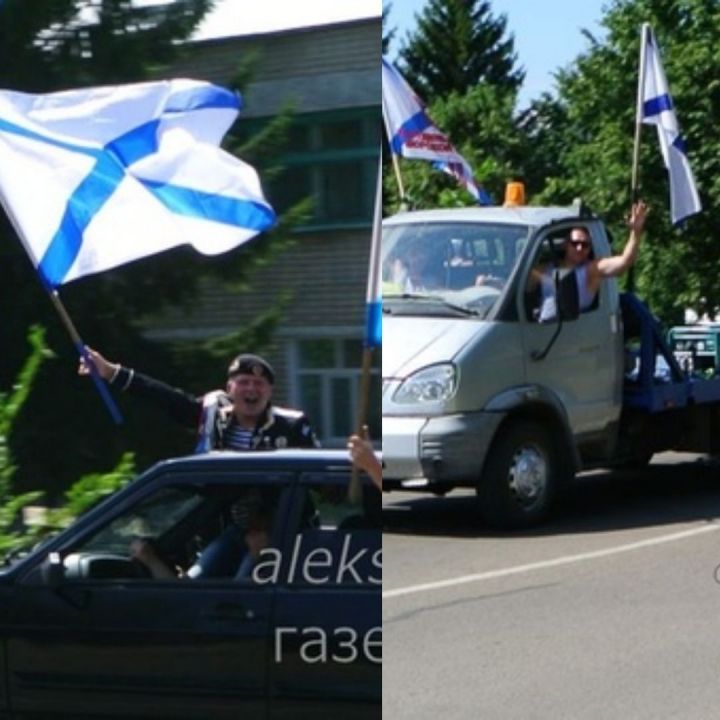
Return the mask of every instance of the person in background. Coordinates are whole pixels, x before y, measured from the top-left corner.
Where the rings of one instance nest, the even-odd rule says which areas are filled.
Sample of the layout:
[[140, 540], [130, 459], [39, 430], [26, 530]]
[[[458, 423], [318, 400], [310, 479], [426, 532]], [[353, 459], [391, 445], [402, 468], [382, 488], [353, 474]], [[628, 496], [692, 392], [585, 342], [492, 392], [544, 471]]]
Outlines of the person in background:
[[158, 555], [152, 542], [145, 539], [134, 539], [129, 547], [130, 556], [144, 565], [148, 570], [153, 578], [160, 579], [188, 578], [193, 580], [223, 577], [238, 579], [246, 579], [250, 578], [263, 550], [269, 546], [272, 521], [272, 516], [269, 509], [245, 499], [235, 502], [231, 511], [232, 523], [217, 537], [204, 548], [197, 559], [187, 570], [177, 567], [173, 569]]

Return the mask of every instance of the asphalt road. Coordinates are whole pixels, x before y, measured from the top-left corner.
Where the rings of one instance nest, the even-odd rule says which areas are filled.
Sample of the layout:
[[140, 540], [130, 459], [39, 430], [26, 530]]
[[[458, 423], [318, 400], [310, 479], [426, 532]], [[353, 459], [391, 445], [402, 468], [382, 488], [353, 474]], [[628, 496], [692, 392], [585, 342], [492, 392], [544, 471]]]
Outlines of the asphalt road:
[[720, 717], [720, 586], [715, 577], [720, 561], [720, 465], [699, 461], [694, 456], [660, 455], [647, 470], [631, 474], [592, 473], [579, 478], [552, 520], [539, 529], [504, 535], [485, 528], [474, 516], [474, 495], [456, 492], [444, 498], [396, 492], [384, 495], [383, 606], [383, 716], [391, 720], [600, 719], [711, 719]]

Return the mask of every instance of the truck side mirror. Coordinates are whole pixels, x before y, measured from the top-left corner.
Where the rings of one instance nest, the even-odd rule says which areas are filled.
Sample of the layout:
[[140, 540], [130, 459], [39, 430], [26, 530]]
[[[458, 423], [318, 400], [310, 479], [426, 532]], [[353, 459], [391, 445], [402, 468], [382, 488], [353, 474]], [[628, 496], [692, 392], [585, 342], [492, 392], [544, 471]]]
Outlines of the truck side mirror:
[[531, 358], [535, 361], [540, 361], [545, 359], [556, 341], [562, 329], [564, 322], [577, 320], [579, 314], [579, 303], [577, 279], [576, 273], [571, 269], [555, 269], [553, 273], [553, 281], [555, 290], [556, 310], [555, 320], [556, 324], [555, 330], [546, 347], [541, 351], [536, 350], [531, 353]]
[[573, 321], [579, 317], [579, 299], [577, 279], [576, 273], [571, 269], [559, 269], [554, 271], [554, 281], [556, 293], [556, 299], [557, 315], [560, 322]]

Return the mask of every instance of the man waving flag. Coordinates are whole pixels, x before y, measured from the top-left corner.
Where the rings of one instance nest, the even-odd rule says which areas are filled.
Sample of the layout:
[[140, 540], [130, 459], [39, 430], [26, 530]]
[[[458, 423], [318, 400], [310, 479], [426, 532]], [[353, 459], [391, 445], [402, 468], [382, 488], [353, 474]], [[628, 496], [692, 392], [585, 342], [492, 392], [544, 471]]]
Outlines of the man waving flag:
[[67, 282], [187, 243], [206, 255], [227, 251], [275, 224], [275, 214], [263, 196], [258, 176], [253, 168], [218, 147], [241, 107], [239, 95], [201, 81], [172, 80], [121, 86], [93, 88], [39, 95], [0, 91], [0, 197], [46, 287], [51, 290]]
[[491, 200], [486, 191], [475, 183], [472, 170], [467, 162], [458, 152], [446, 136], [433, 124], [420, 100], [398, 70], [390, 63], [382, 58], [382, 89], [383, 115], [392, 152], [405, 157], [430, 161], [438, 168], [454, 176], [460, 184], [466, 188], [480, 204], [491, 204]]
[[687, 217], [701, 211], [701, 205], [676, 115], [655, 37], [649, 24], [645, 23], [642, 27], [641, 64], [637, 123], [656, 124], [663, 159], [669, 173], [671, 216], [673, 224], [677, 224]]

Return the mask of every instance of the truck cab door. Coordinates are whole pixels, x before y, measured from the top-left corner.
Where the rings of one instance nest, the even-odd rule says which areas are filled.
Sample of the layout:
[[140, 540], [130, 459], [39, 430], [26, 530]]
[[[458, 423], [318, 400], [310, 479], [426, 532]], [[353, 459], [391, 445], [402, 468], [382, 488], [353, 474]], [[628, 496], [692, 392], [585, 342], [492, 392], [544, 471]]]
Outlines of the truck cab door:
[[579, 443], [601, 441], [608, 430], [619, 418], [621, 406], [622, 374], [622, 333], [617, 285], [613, 279], [602, 282], [598, 295], [590, 305], [581, 311], [577, 319], [563, 323], [557, 338], [545, 357], [538, 359], [547, 348], [558, 328], [558, 319], [541, 319], [544, 291], [538, 280], [541, 273], [547, 278], [549, 271], [562, 264], [566, 241], [572, 227], [585, 226], [592, 241], [587, 259], [608, 254], [609, 248], [604, 236], [600, 237], [594, 225], [575, 222], [570, 226], [555, 226], [540, 238], [537, 251], [519, 289], [518, 305], [521, 319], [526, 382], [533, 386], [540, 386], [560, 403], [566, 414], [572, 432]]

